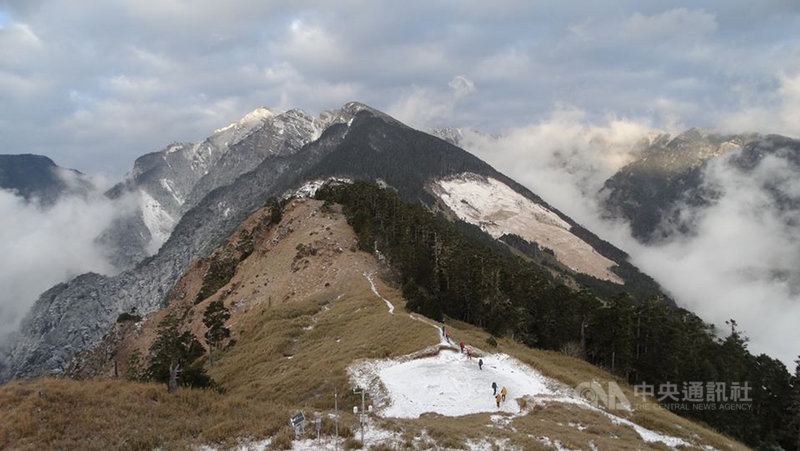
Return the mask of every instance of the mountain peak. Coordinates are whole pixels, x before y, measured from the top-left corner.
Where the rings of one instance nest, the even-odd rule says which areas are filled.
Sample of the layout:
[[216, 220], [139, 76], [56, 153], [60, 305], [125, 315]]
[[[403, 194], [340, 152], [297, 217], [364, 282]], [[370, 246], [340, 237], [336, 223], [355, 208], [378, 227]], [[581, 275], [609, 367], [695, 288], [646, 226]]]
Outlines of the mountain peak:
[[224, 127], [215, 130], [215, 134], [221, 133], [231, 129], [240, 129], [245, 128], [250, 129], [268, 119], [276, 115], [276, 113], [265, 107], [259, 107], [243, 116], [240, 120], [235, 121]]
[[380, 113], [380, 112], [369, 106], [363, 103], [355, 101], [351, 101], [344, 104], [341, 108], [342, 112], [346, 112], [354, 115], [361, 111], [366, 110], [373, 113]]

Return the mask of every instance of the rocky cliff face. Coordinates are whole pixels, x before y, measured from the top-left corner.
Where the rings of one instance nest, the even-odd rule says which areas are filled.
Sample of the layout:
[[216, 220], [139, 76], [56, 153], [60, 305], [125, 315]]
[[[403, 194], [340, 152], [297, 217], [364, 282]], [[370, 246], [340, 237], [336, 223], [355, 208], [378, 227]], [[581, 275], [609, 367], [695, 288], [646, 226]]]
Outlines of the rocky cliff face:
[[[557, 222], [564, 233], [570, 234], [569, 243], [581, 243], [613, 264], [627, 265], [625, 254], [597, 237], [523, 187], [467, 152], [438, 138], [412, 129], [381, 113], [361, 104], [349, 103], [339, 110], [325, 113], [315, 120], [300, 112], [287, 112], [283, 123], [271, 117], [269, 123], [231, 146], [227, 154], [213, 161], [208, 167], [247, 167], [263, 155], [267, 155], [255, 168], [224, 185], [236, 171], [221, 170], [204, 183], [201, 176], [187, 196], [184, 187], [173, 184], [168, 191], [160, 181], [164, 170], [160, 165], [150, 166], [151, 159], [169, 160], [171, 154], [185, 152], [186, 147], [148, 157], [139, 164], [134, 179], [143, 181], [143, 186], [161, 186], [165, 205], [179, 210], [188, 200], [210, 190], [182, 215], [158, 253], [115, 277], [87, 274], [51, 289], [40, 298], [24, 322], [12, 346], [6, 351], [5, 366], [0, 377], [4, 380], [62, 370], [76, 353], [96, 345], [113, 324], [119, 314], [134, 308], [144, 315], [159, 308], [178, 279], [192, 260], [209, 254], [251, 214], [263, 205], [268, 198], [290, 192], [309, 181], [337, 178], [377, 180], [392, 187], [404, 198], [454, 214], [433, 188], [434, 183], [469, 173], [485, 180], [490, 179], [546, 212], [546, 219]], [[183, 171], [195, 173], [190, 158], [183, 156]], [[327, 127], [320, 135], [320, 125]]]

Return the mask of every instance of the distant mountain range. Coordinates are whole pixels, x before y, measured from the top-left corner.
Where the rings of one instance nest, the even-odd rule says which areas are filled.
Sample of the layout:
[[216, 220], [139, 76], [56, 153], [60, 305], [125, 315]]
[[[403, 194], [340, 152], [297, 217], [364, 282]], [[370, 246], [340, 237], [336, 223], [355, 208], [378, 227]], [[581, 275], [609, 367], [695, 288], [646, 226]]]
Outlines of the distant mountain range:
[[[645, 243], [659, 242], [681, 234], [693, 234], [698, 217], [704, 209], [714, 204], [721, 194], [719, 187], [708, 176], [709, 165], [720, 164], [737, 171], [739, 177], [750, 177], [758, 165], [768, 158], [779, 158], [791, 174], [800, 174], [800, 141], [778, 135], [724, 135], [692, 129], [676, 136], [663, 134], [640, 144], [639, 158], [621, 169], [606, 182], [601, 193], [608, 218], [622, 218], [630, 222], [634, 237]], [[776, 207], [781, 210], [800, 212], [800, 195], [782, 180], [774, 178], [758, 182], [769, 192]], [[789, 221], [795, 221], [790, 214], [786, 216]]]
[[86, 195], [93, 187], [91, 181], [83, 174], [78, 171], [57, 166], [50, 158], [44, 156], [28, 154], [20, 155], [0, 155], [0, 189], [8, 190], [30, 202], [36, 202], [44, 206], [51, 206], [65, 195]]

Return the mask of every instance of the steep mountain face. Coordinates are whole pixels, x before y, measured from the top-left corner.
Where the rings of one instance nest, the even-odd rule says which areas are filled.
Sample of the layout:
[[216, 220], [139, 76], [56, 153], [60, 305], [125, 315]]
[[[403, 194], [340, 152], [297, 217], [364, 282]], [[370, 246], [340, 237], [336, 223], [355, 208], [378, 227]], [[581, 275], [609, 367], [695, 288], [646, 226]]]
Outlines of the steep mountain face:
[[[113, 324], [117, 316], [134, 308], [141, 313], [156, 311], [190, 262], [212, 251], [271, 196], [278, 196], [309, 182], [334, 178], [377, 180], [394, 188], [402, 197], [483, 226], [495, 237], [521, 233], [526, 240], [543, 240], [536, 245], [549, 248], [566, 267], [560, 274], [588, 277], [598, 283], [614, 284], [638, 281], [641, 275], [627, 263], [625, 254], [583, 228], [531, 192], [472, 155], [440, 139], [412, 129], [379, 112], [359, 103], [349, 103], [337, 111], [324, 113], [317, 121], [304, 114], [292, 113], [293, 130], [274, 120], [231, 146], [231, 156], [241, 149], [253, 158], [235, 164], [233, 157], [212, 158], [214, 151], [189, 154], [185, 145], [143, 159], [133, 175], [141, 184], [161, 193], [156, 201], [165, 212], [181, 211], [193, 195], [187, 184], [162, 183], [165, 165], [147, 163], [175, 158], [188, 178], [196, 177], [195, 186], [200, 186], [203, 171], [229, 160], [231, 166], [252, 164], [259, 154], [268, 156], [252, 170], [230, 183], [212, 190], [183, 214], [157, 254], [113, 278], [88, 273], [43, 294], [25, 320], [13, 346], [7, 352], [2, 379], [30, 376], [64, 368], [75, 353], [94, 346]], [[501, 190], [505, 197], [499, 207], [491, 203], [493, 193], [485, 187]], [[221, 183], [233, 176], [219, 175], [204, 189]], [[546, 232], [525, 235], [524, 229], [542, 227]], [[310, 135], [291, 141], [279, 137], [297, 136], [296, 130]], [[579, 259], [592, 256], [593, 264], [581, 267]], [[525, 221], [517, 224], [512, 217], [526, 211]], [[285, 146], [270, 150], [262, 147], [278, 143]], [[319, 129], [315, 124], [328, 126], [316, 139]], [[656, 284], [651, 284], [652, 294], [660, 294]]]
[[[634, 236], [642, 242], [658, 242], [676, 234], [692, 234], [697, 215], [705, 208], [713, 204], [720, 194], [719, 188], [709, 181], [706, 174], [710, 164], [720, 164], [736, 170], [746, 177], [768, 156], [783, 158], [788, 165], [800, 170], [800, 141], [779, 136], [737, 135], [726, 136], [706, 133], [693, 129], [675, 137], [664, 135], [657, 138], [644, 149], [641, 158], [624, 167], [606, 182], [602, 192], [606, 212], [609, 217], [626, 219], [630, 222]], [[774, 180], [765, 183], [764, 187], [770, 191], [775, 201], [781, 209], [797, 209], [800, 204], [796, 195], [776, 185]]]
[[316, 139], [327, 122], [321, 118], [314, 118], [297, 109], [277, 114], [265, 108], [259, 108], [235, 122], [215, 131], [213, 135], [198, 144], [176, 143], [159, 152], [144, 155], [135, 162], [133, 170], [126, 176], [126, 180], [110, 190], [107, 194], [113, 198], [132, 197], [138, 205], [129, 215], [119, 218], [100, 239], [110, 249], [109, 255], [118, 268], [128, 268], [155, 252], [163, 245], [182, 216], [216, 188], [230, 184], [239, 176], [252, 170], [268, 156], [290, 155], [312, 140]]
[[68, 195], [86, 195], [92, 188], [92, 183], [81, 173], [75, 170], [59, 167], [49, 158], [44, 156], [28, 154], [21, 155], [0, 155], [0, 189], [9, 190], [22, 197], [27, 201], [37, 201], [43, 206], [50, 206], [63, 196]]

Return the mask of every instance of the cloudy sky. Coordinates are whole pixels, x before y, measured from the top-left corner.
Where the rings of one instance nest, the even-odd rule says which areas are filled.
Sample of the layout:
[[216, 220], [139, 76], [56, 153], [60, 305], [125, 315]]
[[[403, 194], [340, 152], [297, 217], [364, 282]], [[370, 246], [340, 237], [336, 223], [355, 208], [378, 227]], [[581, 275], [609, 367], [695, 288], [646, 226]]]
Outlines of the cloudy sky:
[[[114, 182], [131, 167], [135, 158], [176, 141], [196, 141], [261, 105], [280, 110], [296, 107], [315, 114], [355, 99], [387, 112], [416, 127], [457, 126], [502, 134], [502, 139], [468, 133], [464, 146], [631, 254], [635, 263], [657, 278], [679, 301], [719, 325], [733, 316], [751, 337], [751, 349], [780, 357], [788, 366], [799, 353], [800, 294], [766, 275], [775, 269], [800, 272], [800, 244], [777, 210], [770, 207], [761, 185], [787, 165], [770, 160], [747, 180], [720, 162], [709, 176], [723, 188], [720, 203], [703, 214], [698, 235], [658, 247], [644, 247], [632, 240], [625, 226], [599, 220], [596, 194], [604, 180], [632, 158], [631, 144], [653, 129], [676, 132], [696, 125], [734, 132], [756, 131], [800, 136], [800, 4], [796, 0], [640, 1], [424, 1], [382, 2], [351, 0], [332, 2], [242, 0], [0, 0], [0, 153], [35, 153], [48, 155], [58, 163]], [[42, 290], [81, 271], [110, 272], [93, 238], [112, 220], [114, 207], [101, 200], [87, 205], [73, 198], [44, 213], [0, 192], [0, 216], [15, 220], [0, 222], [0, 251], [12, 265], [0, 272], [0, 285], [13, 288], [0, 297], [0, 334], [14, 324]]]
[[0, 153], [45, 153], [62, 165], [115, 178], [130, 168], [136, 156], [160, 149], [172, 141], [194, 141], [260, 105], [281, 109], [298, 107], [314, 113], [357, 99], [418, 126], [461, 125], [496, 132], [544, 120], [559, 108], [578, 108], [589, 122], [613, 117], [634, 119], [665, 130], [695, 125], [800, 134], [800, 17], [795, 0], [648, 1], [516, 1], [375, 2], [371, 1], [305, 2], [175, 0], [0, 0]]

